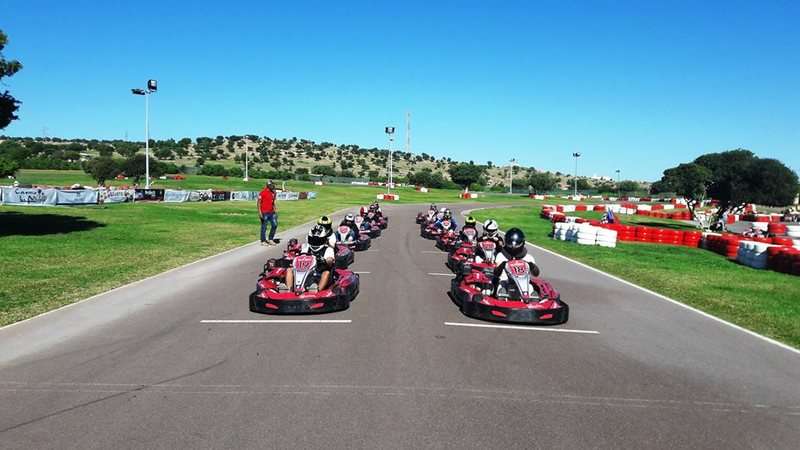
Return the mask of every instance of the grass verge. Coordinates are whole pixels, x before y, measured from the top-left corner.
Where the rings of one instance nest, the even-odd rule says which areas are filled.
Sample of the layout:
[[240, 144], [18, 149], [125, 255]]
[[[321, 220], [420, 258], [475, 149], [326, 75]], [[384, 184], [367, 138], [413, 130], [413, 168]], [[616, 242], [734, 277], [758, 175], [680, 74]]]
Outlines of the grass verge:
[[746, 328], [796, 347], [800, 349], [800, 277], [751, 268], [737, 264], [707, 250], [654, 244], [620, 242], [615, 249], [584, 246], [548, 238], [552, 228], [551, 222], [538, 217], [539, 209], [530, 207], [507, 208], [475, 211], [473, 215], [480, 220], [496, 218], [504, 229], [514, 226], [521, 228], [526, 234], [528, 241], [684, 303]]

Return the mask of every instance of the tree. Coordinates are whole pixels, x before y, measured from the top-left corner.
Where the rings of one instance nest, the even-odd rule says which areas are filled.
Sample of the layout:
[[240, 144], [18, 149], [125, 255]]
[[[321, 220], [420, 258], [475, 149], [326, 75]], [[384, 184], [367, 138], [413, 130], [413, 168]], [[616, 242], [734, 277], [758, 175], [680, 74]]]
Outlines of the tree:
[[548, 172], [541, 172], [537, 173], [533, 173], [528, 179], [528, 184], [532, 187], [535, 194], [542, 194], [556, 189], [558, 182], [558, 178], [552, 175]]
[[131, 142], [127, 142], [123, 141], [115, 144], [115, 149], [118, 153], [124, 157], [129, 159], [138, 153], [139, 149], [139, 145], [135, 143]]
[[109, 156], [104, 156], [95, 158], [83, 163], [83, 170], [97, 181], [98, 185], [103, 185], [107, 179], [113, 178], [120, 173], [120, 168], [118, 163]]
[[113, 156], [114, 148], [109, 145], [105, 144], [99, 144], [94, 147], [101, 157], [109, 157]]
[[332, 166], [324, 165], [317, 165], [312, 167], [311, 172], [318, 175], [329, 176], [336, 176], [336, 170]]
[[6, 178], [4, 177], [12, 176], [18, 171], [20, 167], [20, 163], [16, 160], [10, 159], [6, 157], [0, 156], [0, 177]]
[[697, 205], [701, 205], [707, 194], [709, 187], [712, 183], [712, 172], [707, 168], [701, 165], [694, 163], [681, 164], [674, 168], [668, 169], [663, 172], [662, 183], [670, 187], [679, 195], [683, 197], [687, 200], [689, 210], [693, 219], [697, 219], [695, 209]]
[[580, 191], [585, 191], [591, 189], [591, 186], [587, 179], [583, 178], [579, 178], [577, 181], [577, 189]]
[[641, 185], [635, 181], [627, 180], [622, 180], [618, 186], [618, 190], [623, 193], [630, 193], [639, 191], [641, 189]]
[[484, 167], [472, 164], [459, 163], [450, 167], [448, 171], [453, 182], [465, 188], [466, 188], [480, 180], [484, 172]]
[[674, 192], [674, 189], [667, 183], [662, 180], [660, 180], [651, 184], [649, 192], [651, 194], [661, 194], [670, 192]]
[[[18, 109], [21, 102], [14, 97], [6, 90], [0, 93], [0, 129], [7, 127], [13, 120], [17, 120], [18, 116], [15, 114]], [[6, 60], [2, 52], [8, 40], [6, 35], [0, 29], [0, 85], [4, 77], [10, 77], [22, 69], [22, 64], [16, 60]]]
[[[140, 179], [145, 176], [145, 163], [146, 159], [144, 154], [137, 154], [123, 162], [122, 169], [126, 175], [133, 178], [135, 182], [139, 182]], [[151, 177], [157, 177], [163, 174], [163, 165], [151, 157], [149, 164]]]
[[747, 203], [754, 203], [770, 206], [785, 206], [791, 203], [798, 191], [798, 175], [779, 161], [772, 159], [762, 159], [755, 156], [750, 150], [736, 149], [730, 151], [702, 155], [693, 162], [707, 168], [711, 173], [711, 183], [708, 188], [708, 196], [718, 201], [717, 219], [726, 212], [740, 212]]

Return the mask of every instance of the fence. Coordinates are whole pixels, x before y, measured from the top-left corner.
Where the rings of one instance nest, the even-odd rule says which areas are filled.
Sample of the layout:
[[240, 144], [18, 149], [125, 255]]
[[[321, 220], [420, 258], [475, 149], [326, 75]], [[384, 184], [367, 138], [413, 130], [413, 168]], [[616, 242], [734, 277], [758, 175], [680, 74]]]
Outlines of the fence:
[[[192, 190], [152, 189], [73, 189], [43, 188], [28, 188], [4, 186], [0, 186], [0, 205], [35, 206], [82, 205], [134, 202], [140, 201], [178, 203], [185, 202], [220, 201], [252, 201], [258, 198], [259, 192], [249, 191]], [[312, 199], [316, 198], [317, 192], [297, 192], [281, 191], [276, 193], [276, 201], [290, 201]]]

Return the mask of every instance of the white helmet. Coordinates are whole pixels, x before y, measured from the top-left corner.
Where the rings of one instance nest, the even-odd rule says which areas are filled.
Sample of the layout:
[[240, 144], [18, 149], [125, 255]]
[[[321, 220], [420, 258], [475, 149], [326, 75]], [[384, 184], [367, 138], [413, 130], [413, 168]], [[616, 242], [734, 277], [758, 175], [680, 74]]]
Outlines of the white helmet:
[[443, 213], [442, 214], [447, 211], [447, 208], [443, 207], [439, 208], [439, 213]]
[[344, 219], [347, 222], [354, 222], [355, 218], [354, 214], [351, 213], [347, 213]]
[[494, 237], [497, 233], [499, 228], [498, 224], [495, 220], [491, 219], [489, 219], [484, 222], [483, 227], [484, 232], [488, 235]]

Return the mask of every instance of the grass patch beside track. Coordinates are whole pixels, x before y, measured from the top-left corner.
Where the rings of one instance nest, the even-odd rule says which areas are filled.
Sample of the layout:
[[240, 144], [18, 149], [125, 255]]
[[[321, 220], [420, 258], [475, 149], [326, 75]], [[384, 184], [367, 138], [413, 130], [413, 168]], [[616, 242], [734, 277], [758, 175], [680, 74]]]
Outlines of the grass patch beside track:
[[[552, 229], [552, 223], [538, 217], [539, 207], [514, 207], [510, 208], [474, 211], [473, 215], [480, 220], [495, 218], [504, 230], [513, 226], [521, 228], [526, 234], [528, 241], [684, 303], [751, 330], [800, 348], [800, 277], [770, 271], [754, 269], [737, 264], [707, 250], [655, 244], [619, 242], [616, 249], [585, 246], [551, 239], [548, 235]], [[623, 223], [632, 223], [627, 216], [622, 216]], [[653, 219], [638, 215], [642, 219]]]

